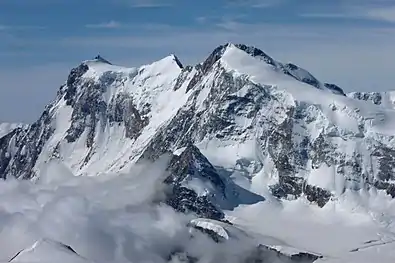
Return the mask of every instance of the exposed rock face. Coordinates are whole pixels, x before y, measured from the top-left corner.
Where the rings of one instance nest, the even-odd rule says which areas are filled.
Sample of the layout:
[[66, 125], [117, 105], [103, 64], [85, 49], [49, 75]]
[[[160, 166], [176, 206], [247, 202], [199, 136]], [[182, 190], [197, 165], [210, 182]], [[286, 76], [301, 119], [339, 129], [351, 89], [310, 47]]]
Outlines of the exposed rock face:
[[[294, 64], [278, 62], [259, 49], [244, 45], [226, 44], [215, 49], [204, 62], [195, 66], [185, 66], [173, 55], [151, 64], [137, 68], [124, 68], [115, 66], [100, 58], [84, 62], [72, 70], [66, 82], [59, 91], [55, 100], [46, 107], [40, 119], [25, 129], [17, 129], [0, 138], [0, 178], [14, 177], [30, 179], [39, 174], [42, 164], [52, 158], [59, 158], [74, 173], [80, 175], [127, 171], [136, 161], [146, 158], [154, 160], [163, 154], [186, 148], [179, 156], [175, 156], [169, 166], [170, 177], [165, 181], [173, 186], [173, 193], [167, 202], [180, 211], [191, 211], [204, 217], [223, 219], [223, 209], [231, 209], [240, 204], [262, 201], [263, 197], [235, 184], [233, 178], [241, 178], [260, 193], [268, 189], [278, 199], [293, 199], [302, 197], [323, 207], [331, 198], [342, 194], [345, 189], [357, 190], [373, 187], [386, 190], [388, 194], [395, 196], [394, 176], [395, 157], [393, 108], [385, 106], [379, 96], [355, 94], [350, 97], [374, 101], [369, 103], [346, 97], [338, 86], [321, 82], [310, 73]], [[203, 188], [186, 187], [185, 183], [196, 178]]]
[[348, 96], [355, 99], [367, 101], [371, 102], [377, 105], [378, 105], [382, 104], [383, 96], [384, 95], [379, 92], [353, 92], [352, 94], [351, 92]]
[[329, 89], [333, 91], [334, 93], [338, 93], [338, 94], [346, 96], [346, 95], [342, 89], [338, 86], [335, 84], [328, 83], [324, 83], [324, 86]]
[[359, 100], [365, 101], [391, 109], [395, 109], [395, 92], [393, 91], [387, 91], [385, 92], [352, 92], [347, 94], [347, 96], [354, 99]]
[[51, 124], [52, 116], [49, 111], [49, 109], [52, 105], [46, 107], [39, 120], [32, 124], [27, 130], [21, 129], [17, 129], [11, 132], [11, 133], [0, 139], [1, 146], [0, 147], [2, 150], [0, 154], [0, 168], [3, 172], [1, 178], [6, 178], [9, 176], [14, 176], [18, 178], [29, 179], [33, 177], [35, 173], [34, 173], [33, 168], [43, 149], [44, 145], [49, 138], [53, 135], [54, 129]]
[[4, 136], [0, 138], [0, 146], [1, 144], [0, 153], [0, 174], [3, 175], [5, 174], [6, 170], [9, 166], [11, 159], [14, 157], [15, 153], [15, 147], [20, 144], [20, 140], [21, 142], [24, 132], [25, 131], [19, 128], [18, 128], [13, 130]]
[[221, 220], [225, 217], [221, 209], [229, 209], [245, 202], [255, 203], [259, 201], [264, 201], [263, 197], [261, 197], [252, 193], [248, 193], [248, 200], [239, 196], [243, 191], [239, 187], [229, 180], [222, 178], [218, 172], [210, 162], [204, 157], [196, 146], [191, 144], [184, 148], [179, 156], [175, 155], [171, 160], [168, 167], [169, 175], [164, 182], [172, 186], [172, 191], [168, 197], [167, 203], [178, 211], [185, 212], [192, 212], [201, 217]]

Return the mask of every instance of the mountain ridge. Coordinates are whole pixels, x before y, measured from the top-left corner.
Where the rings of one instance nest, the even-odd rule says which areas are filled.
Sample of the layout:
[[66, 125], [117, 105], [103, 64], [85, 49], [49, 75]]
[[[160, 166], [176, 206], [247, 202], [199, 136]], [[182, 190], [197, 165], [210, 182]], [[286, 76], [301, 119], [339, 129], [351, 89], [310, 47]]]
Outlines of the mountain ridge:
[[[222, 178], [230, 178], [228, 186], [236, 182], [243, 189], [263, 198], [270, 194], [279, 199], [296, 199], [304, 196], [321, 207], [347, 190], [374, 188], [387, 191], [388, 195], [395, 196], [392, 172], [395, 167], [395, 153], [394, 138], [395, 122], [392, 109], [386, 109], [344, 96], [344, 92], [335, 85], [321, 82], [305, 70], [293, 64], [284, 64], [275, 60], [259, 49], [247, 45], [227, 43], [215, 49], [205, 61], [195, 66], [183, 66], [175, 55], [170, 55], [154, 63], [136, 68], [124, 68], [99, 60], [85, 61], [71, 71], [65, 83], [60, 89], [55, 100], [47, 105], [41, 117], [26, 130], [17, 129], [0, 138], [0, 178], [34, 179], [50, 159], [59, 159], [76, 175], [99, 175], [105, 173], [125, 172], [141, 159], [156, 159], [166, 153], [171, 153], [193, 144]], [[215, 206], [217, 201], [208, 201]]]

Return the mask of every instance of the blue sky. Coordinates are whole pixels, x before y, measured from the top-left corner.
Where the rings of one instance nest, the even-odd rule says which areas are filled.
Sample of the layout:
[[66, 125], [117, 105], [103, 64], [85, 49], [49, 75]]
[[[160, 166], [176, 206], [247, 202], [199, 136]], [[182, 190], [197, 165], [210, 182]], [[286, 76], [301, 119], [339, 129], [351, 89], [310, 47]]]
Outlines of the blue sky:
[[226, 42], [243, 43], [258, 46], [277, 60], [299, 64], [324, 81], [336, 83], [347, 91], [361, 90], [365, 91], [388, 90], [394, 89], [393, 64], [395, 60], [395, 0], [210, 0], [83, 0], [0, 0], [0, 121], [31, 122], [39, 116], [45, 104], [53, 99], [59, 86], [64, 82], [71, 68], [99, 53], [113, 63], [128, 66], [136, 66], [156, 60], [174, 52], [184, 64], [194, 64], [200, 62], [217, 46]]

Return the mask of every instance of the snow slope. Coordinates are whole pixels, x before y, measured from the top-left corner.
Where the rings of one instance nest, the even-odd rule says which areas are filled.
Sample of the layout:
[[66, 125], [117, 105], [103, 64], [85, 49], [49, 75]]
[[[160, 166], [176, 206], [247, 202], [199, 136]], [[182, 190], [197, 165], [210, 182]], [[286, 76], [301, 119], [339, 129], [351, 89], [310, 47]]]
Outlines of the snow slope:
[[[282, 204], [268, 203], [261, 203], [250, 206], [241, 207], [228, 215], [234, 225], [255, 234], [257, 239], [262, 241], [262, 236], [276, 237], [277, 240], [266, 239], [266, 244], [274, 247], [285, 253], [292, 250], [301, 251], [322, 255], [323, 259], [319, 259], [315, 262], [337, 262], [358, 263], [381, 262], [393, 262], [395, 258], [393, 251], [395, 247], [394, 217], [393, 210], [394, 202], [383, 193], [366, 192], [370, 199], [361, 200], [352, 193], [348, 193], [338, 200], [331, 202], [323, 209], [317, 209], [304, 200], [300, 200], [296, 202], [287, 202]], [[283, 243], [278, 243], [280, 239]]]

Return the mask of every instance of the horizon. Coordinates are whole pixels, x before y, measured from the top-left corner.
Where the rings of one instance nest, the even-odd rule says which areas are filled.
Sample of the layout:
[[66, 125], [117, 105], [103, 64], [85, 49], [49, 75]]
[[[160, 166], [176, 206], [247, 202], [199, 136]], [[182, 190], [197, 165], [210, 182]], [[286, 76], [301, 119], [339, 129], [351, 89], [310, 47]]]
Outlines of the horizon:
[[371, 0], [325, 1], [319, 2], [306, 0], [301, 4], [291, 0], [218, 1], [214, 3], [203, 1], [198, 5], [178, 0], [97, 0], [81, 3], [75, 0], [40, 0], [33, 2], [22, 0], [5, 0], [0, 3], [0, 36], [3, 40], [0, 44], [0, 122], [17, 122], [30, 123], [38, 118], [46, 104], [53, 100], [59, 87], [65, 81], [70, 70], [84, 60], [92, 58], [99, 54], [114, 64], [129, 67], [136, 67], [153, 62], [170, 54], [175, 54], [184, 65], [195, 65], [204, 60], [214, 48], [227, 42], [238, 43], [255, 46], [277, 60], [286, 63], [291, 62], [307, 70], [321, 81], [336, 84], [346, 92], [359, 91], [388, 91], [393, 89], [392, 65], [394, 60], [395, 4], [388, 0]]

